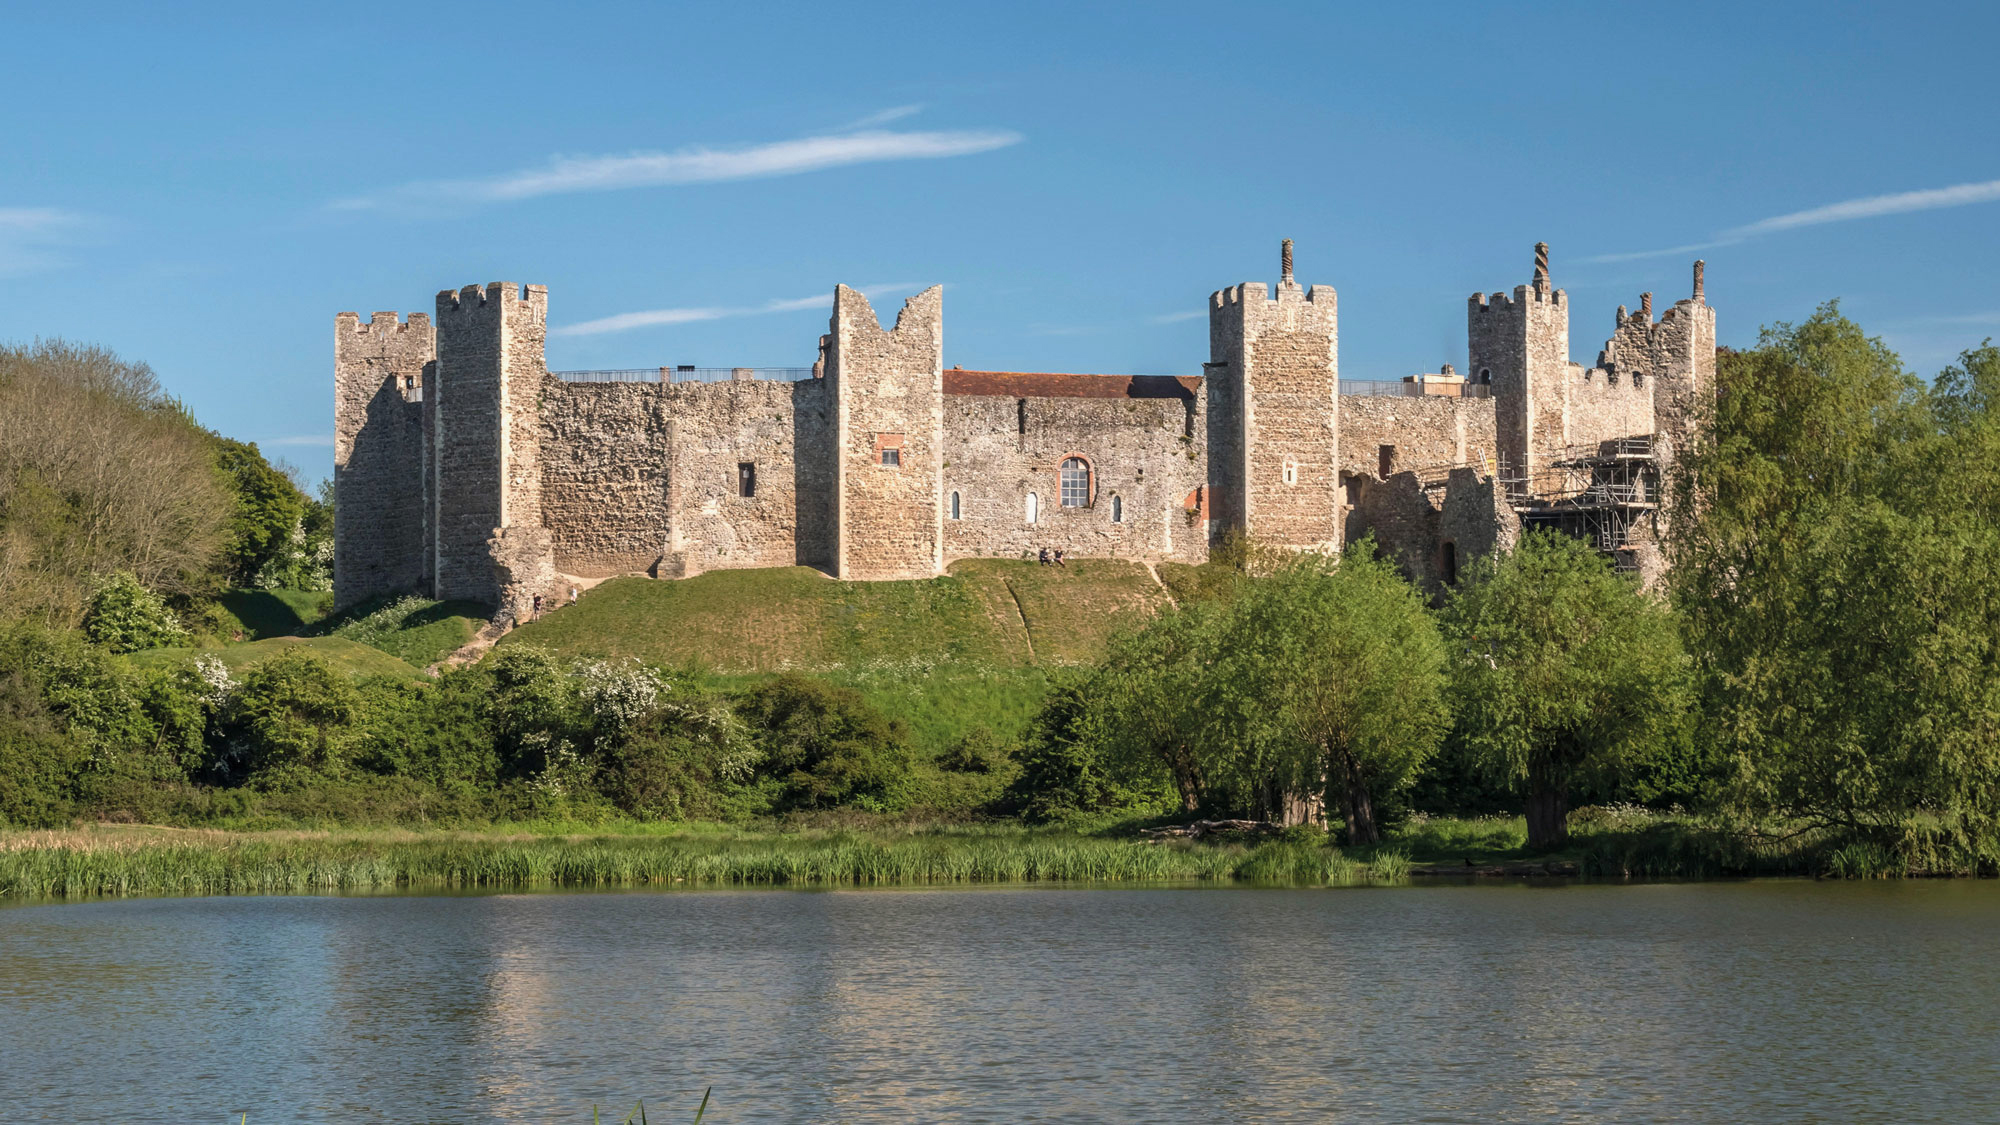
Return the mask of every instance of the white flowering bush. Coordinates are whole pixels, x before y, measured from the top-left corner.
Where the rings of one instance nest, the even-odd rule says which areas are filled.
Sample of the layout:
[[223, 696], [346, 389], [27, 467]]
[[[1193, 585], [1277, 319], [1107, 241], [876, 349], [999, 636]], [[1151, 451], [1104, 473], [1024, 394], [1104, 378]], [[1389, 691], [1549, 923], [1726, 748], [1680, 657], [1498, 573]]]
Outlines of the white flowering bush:
[[573, 665], [572, 672], [583, 707], [600, 736], [614, 738], [622, 736], [633, 724], [658, 707], [668, 690], [668, 683], [658, 673], [633, 658], [622, 661], [580, 661]]

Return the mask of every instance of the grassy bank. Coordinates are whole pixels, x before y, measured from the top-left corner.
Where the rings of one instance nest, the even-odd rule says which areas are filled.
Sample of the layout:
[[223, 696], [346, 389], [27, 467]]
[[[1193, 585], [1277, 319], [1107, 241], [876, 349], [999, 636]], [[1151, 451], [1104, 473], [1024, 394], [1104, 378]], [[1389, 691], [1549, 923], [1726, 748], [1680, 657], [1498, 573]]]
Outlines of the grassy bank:
[[0, 898], [35, 899], [122, 895], [272, 893], [475, 888], [499, 889], [700, 886], [858, 887], [1004, 883], [1249, 883], [1320, 886], [1402, 882], [1425, 868], [1524, 861], [1570, 867], [1583, 876], [1680, 878], [1775, 875], [1862, 877], [1993, 874], [1993, 857], [1979, 852], [1915, 851], [1804, 837], [1757, 836], [1681, 817], [1624, 813], [1576, 825], [1571, 847], [1559, 853], [1527, 855], [1520, 819], [1420, 820], [1400, 829], [1381, 847], [1341, 849], [1306, 831], [1273, 840], [1152, 843], [1139, 839], [1005, 825], [753, 830], [697, 825], [628, 825], [594, 832], [556, 823], [472, 832], [346, 831], [235, 832], [114, 826], [0, 834]]
[[921, 581], [843, 582], [806, 568], [715, 571], [685, 580], [614, 579], [595, 588], [575, 606], [565, 606], [510, 634], [503, 644], [529, 643], [569, 655], [612, 658], [631, 657], [666, 666], [700, 665], [722, 673], [816, 672], [961, 662], [997, 667], [1088, 661], [1101, 657], [1106, 640], [1120, 624], [1163, 605], [1167, 596], [1140, 564], [1111, 560], [1081, 560], [1059, 570], [1027, 562], [987, 559], [955, 562], [946, 576]]

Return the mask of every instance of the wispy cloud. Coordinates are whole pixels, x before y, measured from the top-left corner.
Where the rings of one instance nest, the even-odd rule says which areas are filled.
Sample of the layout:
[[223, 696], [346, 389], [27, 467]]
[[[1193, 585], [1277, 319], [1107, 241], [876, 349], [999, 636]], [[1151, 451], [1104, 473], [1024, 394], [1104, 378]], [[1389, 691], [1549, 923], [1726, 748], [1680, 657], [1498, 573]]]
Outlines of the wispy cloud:
[[0, 207], [0, 275], [21, 274], [61, 264], [61, 257], [56, 251], [84, 228], [87, 219], [78, 213], [50, 207]]
[[911, 104], [884, 109], [837, 128], [834, 132], [841, 133], [871, 128], [913, 116], [921, 112], [925, 107], [921, 104]]
[[787, 176], [858, 164], [965, 156], [1015, 145], [1023, 139], [1020, 133], [1002, 130], [893, 131], [871, 128], [755, 145], [720, 148], [696, 146], [669, 152], [640, 152], [618, 155], [556, 157], [543, 166], [485, 178], [411, 183], [378, 195], [335, 201], [337, 210], [367, 210], [400, 204], [417, 205], [451, 202], [506, 202], [559, 194], [723, 182]]
[[1708, 241], [1665, 249], [1598, 255], [1583, 260], [1595, 263], [1610, 263], [1684, 254], [1735, 244], [1767, 234], [1812, 226], [2000, 201], [2000, 180], [1978, 182], [1859, 198], [1766, 218], [1720, 232]]
[[331, 434], [315, 434], [290, 436], [273, 439], [266, 444], [274, 446], [301, 446], [330, 447], [335, 444], [335, 437]]
[[[665, 308], [624, 313], [549, 329], [551, 336], [583, 336], [608, 334], [649, 327], [709, 321], [727, 318], [809, 310], [831, 311], [832, 295], [824, 295], [786, 299], [773, 299], [760, 305]], [[921, 287], [915, 284], [898, 283], [861, 287], [860, 291], [872, 298], [882, 295], [913, 291]]]
[[1207, 309], [1197, 309], [1151, 317], [1151, 324], [1167, 324], [1178, 323], [1205, 317], [1209, 314]]

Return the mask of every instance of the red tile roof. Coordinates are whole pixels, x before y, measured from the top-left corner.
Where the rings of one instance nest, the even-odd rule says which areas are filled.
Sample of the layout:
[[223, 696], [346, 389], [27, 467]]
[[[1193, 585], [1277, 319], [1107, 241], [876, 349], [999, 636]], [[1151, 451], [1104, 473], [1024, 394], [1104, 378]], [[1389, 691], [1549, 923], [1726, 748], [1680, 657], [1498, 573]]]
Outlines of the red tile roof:
[[1132, 398], [1142, 399], [1191, 398], [1201, 383], [1200, 377], [975, 371], [951, 368], [943, 371], [944, 394], [950, 395], [1027, 398], [1038, 397]]

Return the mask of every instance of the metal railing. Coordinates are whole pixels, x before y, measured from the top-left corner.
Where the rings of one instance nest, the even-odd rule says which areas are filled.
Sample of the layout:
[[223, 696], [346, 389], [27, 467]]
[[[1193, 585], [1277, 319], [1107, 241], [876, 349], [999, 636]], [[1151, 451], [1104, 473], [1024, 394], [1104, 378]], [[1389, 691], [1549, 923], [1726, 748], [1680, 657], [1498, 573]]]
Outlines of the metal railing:
[[588, 383], [706, 383], [756, 380], [775, 381], [802, 381], [813, 377], [813, 367], [728, 368], [657, 367], [641, 369], [615, 369], [552, 371], [552, 375], [565, 382]]
[[1467, 383], [1460, 384], [1436, 383], [1429, 384], [1399, 380], [1368, 380], [1340, 379], [1339, 394], [1361, 397], [1442, 397], [1491, 398], [1491, 386], [1487, 384]]

